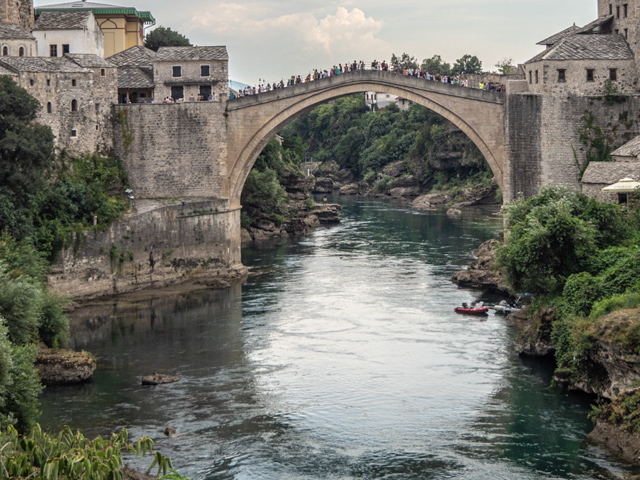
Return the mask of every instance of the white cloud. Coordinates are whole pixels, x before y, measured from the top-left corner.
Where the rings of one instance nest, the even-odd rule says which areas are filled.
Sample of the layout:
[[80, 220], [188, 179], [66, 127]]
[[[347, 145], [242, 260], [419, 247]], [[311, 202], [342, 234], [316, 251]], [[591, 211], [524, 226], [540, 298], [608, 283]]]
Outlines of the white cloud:
[[257, 53], [268, 51], [274, 56], [288, 54], [291, 61], [301, 60], [290, 55], [303, 54], [306, 59], [314, 58], [317, 66], [327, 67], [331, 64], [358, 59], [369, 60], [390, 50], [389, 45], [375, 36], [382, 30], [384, 23], [365, 14], [360, 8], [349, 9], [339, 6], [334, 14], [328, 14], [319, 20], [312, 12], [300, 12], [271, 17], [268, 13], [274, 11], [262, 3], [241, 4], [237, 3], [219, 3], [209, 11], [194, 16], [189, 23], [190, 29], [204, 32], [210, 32], [221, 38], [225, 38], [231, 44], [238, 40], [254, 47]]

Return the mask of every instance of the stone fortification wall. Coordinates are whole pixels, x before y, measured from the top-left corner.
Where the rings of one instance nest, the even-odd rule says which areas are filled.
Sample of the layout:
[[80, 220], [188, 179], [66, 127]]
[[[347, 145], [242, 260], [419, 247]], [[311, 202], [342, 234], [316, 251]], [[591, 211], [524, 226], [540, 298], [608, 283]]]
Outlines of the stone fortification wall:
[[0, 0], [0, 23], [16, 24], [30, 31], [34, 24], [34, 15], [33, 0]]
[[115, 153], [121, 160], [128, 174], [130, 184], [137, 198], [179, 197], [197, 197], [222, 198], [223, 178], [226, 174], [227, 142], [225, 102], [190, 102], [183, 104], [137, 104], [116, 106], [114, 116]]
[[589, 147], [579, 136], [590, 128], [588, 133], [591, 138], [598, 136], [595, 127], [599, 127], [602, 136], [609, 145], [619, 147], [640, 133], [640, 97], [631, 96], [621, 101], [608, 102], [602, 97], [556, 96], [546, 96], [528, 93], [507, 95], [505, 110], [505, 140], [508, 158], [505, 164], [505, 175], [509, 189], [504, 194], [506, 200], [511, 201], [520, 195], [529, 196], [536, 195], [543, 186], [551, 184], [566, 184], [579, 187], [580, 168], [586, 164]]
[[111, 294], [138, 290], [148, 287], [159, 287], [200, 278], [236, 279], [244, 276], [246, 269], [241, 265], [240, 252], [240, 210], [228, 211], [226, 201], [204, 201], [163, 207], [116, 222], [105, 232], [88, 231], [77, 237], [60, 255], [49, 274], [49, 284], [54, 291], [76, 298], [92, 298]]

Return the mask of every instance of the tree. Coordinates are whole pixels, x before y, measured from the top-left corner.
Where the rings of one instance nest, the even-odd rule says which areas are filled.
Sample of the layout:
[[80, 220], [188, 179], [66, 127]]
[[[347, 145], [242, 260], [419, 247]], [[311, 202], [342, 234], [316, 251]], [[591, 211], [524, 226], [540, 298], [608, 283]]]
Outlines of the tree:
[[448, 63], [443, 61], [441, 55], [435, 55], [429, 59], [425, 59], [423, 60], [421, 68], [431, 74], [447, 75], [451, 73], [451, 65]]
[[514, 61], [512, 58], [506, 57], [501, 60], [495, 64], [496, 69], [497, 68], [499, 73], [504, 74], [513, 74], [515, 69], [514, 65]]
[[482, 74], [482, 63], [477, 56], [473, 56], [466, 54], [459, 59], [455, 62], [451, 70], [451, 74]]
[[397, 71], [401, 71], [405, 68], [418, 68], [418, 64], [416, 58], [405, 53], [398, 57], [393, 53], [392, 55], [390, 63], [393, 70]]
[[192, 45], [189, 39], [183, 35], [175, 31], [170, 28], [166, 28], [160, 25], [159, 27], [151, 31], [146, 35], [144, 43], [147, 48], [156, 51], [161, 47], [166, 46], [192, 46]]

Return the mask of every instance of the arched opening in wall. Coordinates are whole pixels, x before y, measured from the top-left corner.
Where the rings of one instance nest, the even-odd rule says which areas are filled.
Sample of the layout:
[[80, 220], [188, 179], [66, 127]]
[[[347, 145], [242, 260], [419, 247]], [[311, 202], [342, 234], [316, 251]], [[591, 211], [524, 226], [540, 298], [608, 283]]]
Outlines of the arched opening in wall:
[[[299, 203], [303, 196], [300, 185], [310, 186], [312, 192], [321, 195], [332, 192], [353, 193], [413, 198], [436, 189], [456, 202], [502, 203], [502, 194], [489, 161], [468, 133], [473, 131], [466, 126], [461, 128], [429, 107], [394, 92], [388, 95], [381, 90], [339, 96], [300, 110], [281, 120], [263, 139], [255, 164], [251, 164], [242, 191], [240, 202], [243, 208], [242, 225], [251, 229], [267, 226], [264, 220], [275, 212], [274, 222], [277, 229], [278, 215], [287, 217], [282, 211], [287, 202]], [[481, 121], [492, 121], [488, 112]], [[497, 132], [502, 133], [502, 117]], [[267, 214], [265, 208], [273, 210]]]
[[71, 103], [71, 111], [74, 112], [78, 111], [78, 104], [77, 100], [73, 99]]
[[19, 56], [22, 57], [24, 56], [25, 52], [24, 46], [23, 48], [22, 45], [19, 49]]
[[2, 49], [2, 54], [3, 56], [7, 56], [9, 55], [9, 51], [7, 46], [3, 46]]
[[47, 113], [52, 113], [52, 104], [53, 103], [49, 102], [47, 104]]

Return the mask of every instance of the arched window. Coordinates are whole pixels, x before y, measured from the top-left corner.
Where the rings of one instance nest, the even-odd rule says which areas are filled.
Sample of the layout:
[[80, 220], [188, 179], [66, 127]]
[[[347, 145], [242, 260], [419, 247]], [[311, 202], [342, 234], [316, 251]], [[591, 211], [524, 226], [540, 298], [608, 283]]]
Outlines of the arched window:
[[78, 104], [77, 100], [73, 99], [71, 103], [71, 110], [72, 112], [76, 112], [78, 109]]
[[47, 104], [47, 113], [52, 113], [52, 104], [53, 103], [49, 102]]
[[8, 54], [8, 47], [6, 46], [5, 45], [2, 49], [2, 55], [4, 56], [8, 56], [9, 52]]
[[22, 57], [24, 56], [25, 51], [24, 47], [21, 46], [19, 49], [19, 56]]

